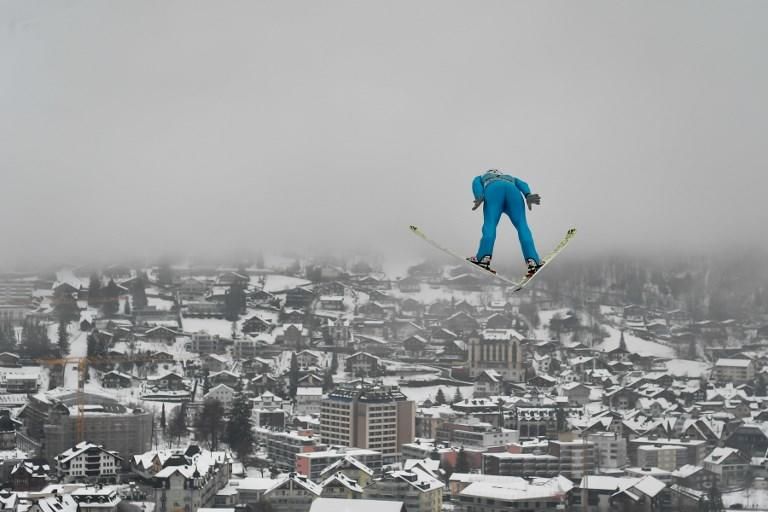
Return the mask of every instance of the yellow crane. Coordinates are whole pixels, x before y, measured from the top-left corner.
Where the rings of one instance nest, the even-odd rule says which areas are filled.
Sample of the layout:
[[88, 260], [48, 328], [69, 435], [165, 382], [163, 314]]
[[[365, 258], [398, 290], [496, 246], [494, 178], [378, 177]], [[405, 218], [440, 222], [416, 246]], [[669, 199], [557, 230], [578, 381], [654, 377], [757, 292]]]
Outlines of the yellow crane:
[[76, 444], [84, 441], [85, 419], [85, 397], [84, 386], [89, 365], [124, 363], [151, 362], [164, 362], [151, 355], [145, 355], [103, 356], [79, 357], [73, 356], [69, 357], [42, 359], [34, 359], [35, 363], [51, 367], [59, 366], [66, 367], [66, 365], [77, 365], [78, 378], [77, 395], [77, 404], [78, 412], [76, 420]]

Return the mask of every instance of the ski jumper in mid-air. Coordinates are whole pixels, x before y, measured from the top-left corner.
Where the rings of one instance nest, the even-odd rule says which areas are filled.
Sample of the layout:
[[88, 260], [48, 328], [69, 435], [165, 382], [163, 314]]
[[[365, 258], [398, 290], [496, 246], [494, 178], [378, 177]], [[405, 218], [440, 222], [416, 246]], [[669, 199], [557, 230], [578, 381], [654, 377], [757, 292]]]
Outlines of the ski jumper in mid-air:
[[529, 277], [533, 275], [543, 264], [535, 248], [533, 237], [526, 220], [525, 206], [530, 210], [534, 204], [539, 205], [541, 199], [538, 194], [532, 194], [529, 185], [518, 178], [504, 174], [494, 169], [474, 178], [472, 185], [472, 190], [475, 198], [472, 210], [476, 210], [482, 203], [484, 217], [481, 240], [476, 255], [467, 259], [471, 262], [489, 271], [494, 272], [490, 267], [496, 235], [496, 228], [503, 212], [507, 215], [517, 230]]

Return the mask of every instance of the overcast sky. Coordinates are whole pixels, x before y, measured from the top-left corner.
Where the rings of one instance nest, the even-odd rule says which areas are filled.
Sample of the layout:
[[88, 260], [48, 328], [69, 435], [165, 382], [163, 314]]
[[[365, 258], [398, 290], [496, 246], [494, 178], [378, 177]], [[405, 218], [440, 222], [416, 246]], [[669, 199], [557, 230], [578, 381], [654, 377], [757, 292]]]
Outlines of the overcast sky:
[[[542, 254], [572, 225], [581, 230], [573, 251], [640, 250], [652, 255], [732, 246], [735, 250], [766, 241], [766, 169], [768, 145], [768, 1], [549, 2], [355, 1], [140, 1], [0, 0], [0, 263], [29, 259], [79, 259], [94, 254], [152, 256], [171, 251], [222, 253], [239, 248], [359, 251], [406, 259], [429, 250], [405, 228], [412, 222], [463, 254], [476, 250], [483, 215], [471, 211], [470, 179], [492, 166], [525, 179], [544, 200], [528, 217]], [[513, 228], [503, 220], [495, 257], [504, 261], [521, 260]]]

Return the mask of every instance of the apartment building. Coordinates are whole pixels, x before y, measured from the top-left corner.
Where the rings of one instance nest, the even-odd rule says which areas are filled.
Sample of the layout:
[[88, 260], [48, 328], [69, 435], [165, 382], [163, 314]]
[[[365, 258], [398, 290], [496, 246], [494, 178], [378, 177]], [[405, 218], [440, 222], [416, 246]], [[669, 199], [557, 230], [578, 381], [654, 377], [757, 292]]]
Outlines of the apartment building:
[[385, 458], [393, 458], [400, 450], [403, 444], [413, 441], [415, 432], [415, 403], [407, 399], [397, 387], [384, 386], [379, 382], [360, 382], [338, 387], [324, 398], [321, 405], [320, 424], [320, 431], [323, 442], [333, 445], [371, 449], [381, 452]]

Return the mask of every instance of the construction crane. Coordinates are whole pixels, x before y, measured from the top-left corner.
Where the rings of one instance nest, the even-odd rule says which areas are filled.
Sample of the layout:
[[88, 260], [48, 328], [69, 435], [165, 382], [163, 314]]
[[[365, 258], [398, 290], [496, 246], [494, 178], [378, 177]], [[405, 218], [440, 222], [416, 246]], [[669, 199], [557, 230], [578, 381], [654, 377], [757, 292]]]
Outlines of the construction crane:
[[76, 357], [76, 356], [48, 359], [34, 359], [35, 363], [51, 367], [61, 366], [65, 368], [68, 365], [76, 365], [78, 374], [77, 397], [77, 407], [78, 411], [76, 421], [76, 444], [84, 441], [85, 423], [85, 396], [84, 387], [89, 365], [124, 363], [155, 362], [165, 362], [152, 355], [132, 355], [118, 356], [113, 355], [107, 356]]

